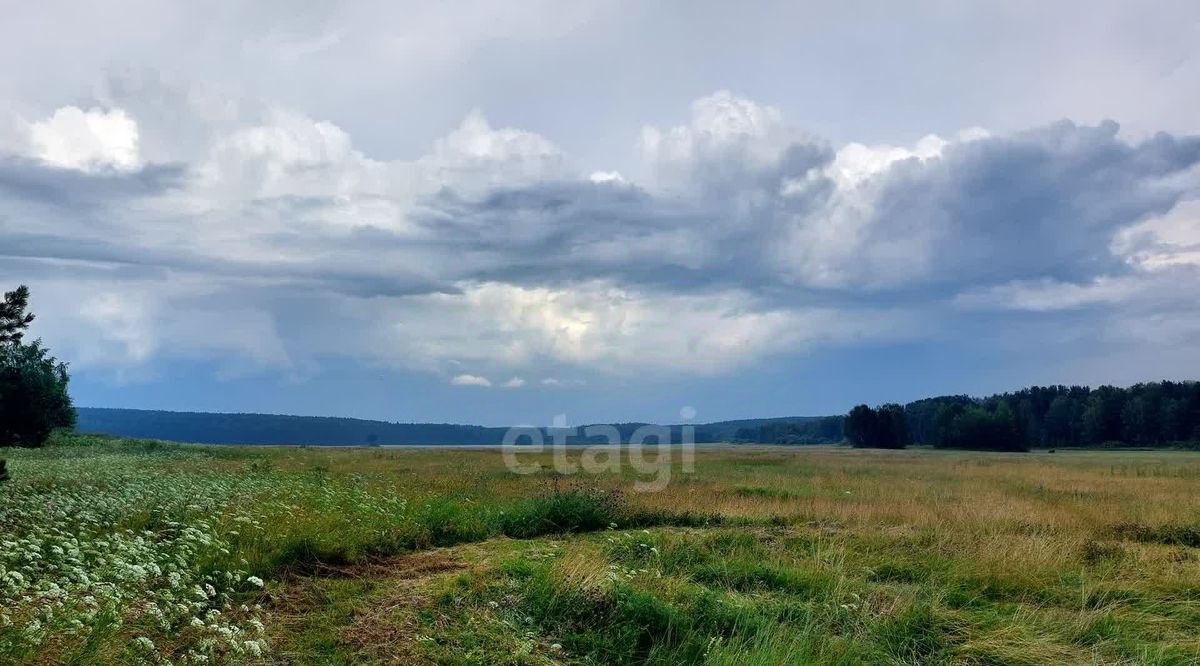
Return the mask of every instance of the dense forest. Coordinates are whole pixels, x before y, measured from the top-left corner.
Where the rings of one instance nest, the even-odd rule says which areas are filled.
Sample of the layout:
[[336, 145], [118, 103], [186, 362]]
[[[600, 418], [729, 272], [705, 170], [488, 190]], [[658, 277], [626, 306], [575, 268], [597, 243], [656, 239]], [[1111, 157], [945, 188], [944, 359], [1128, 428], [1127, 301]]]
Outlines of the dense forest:
[[[1200, 446], [1200, 382], [1166, 382], [1142, 383], [1126, 388], [1103, 386], [1093, 389], [1082, 386], [1037, 386], [978, 399], [962, 395], [930, 398], [908, 403], [898, 415], [899, 405], [886, 405], [873, 409], [861, 404], [847, 414], [844, 433], [852, 445], [896, 449], [910, 442], [944, 448], [962, 448], [992, 450], [1028, 450], [1035, 447], [1110, 447]], [[896, 438], [897, 418], [903, 422], [904, 439]]]
[[[400, 423], [350, 418], [295, 416], [243, 413], [214, 413], [98, 408], [77, 408], [79, 431], [145, 438], [201, 443], [257, 444], [367, 445], [412, 444], [422, 445], [459, 444], [501, 444], [508, 428], [450, 424]], [[752, 419], [692, 425], [694, 441], [704, 443], [735, 440], [742, 431], [754, 434], [749, 441], [756, 441], [761, 427], [772, 433], [802, 433], [804, 440], [789, 439], [783, 443], [823, 443], [841, 441], [841, 416], [781, 419]], [[603, 436], [588, 437], [582, 429], [569, 433], [566, 442], [574, 444], [603, 441]], [[613, 424], [626, 444], [642, 423]], [[670, 426], [672, 442], [681, 442], [683, 425]], [[542, 428], [546, 443], [552, 442], [553, 428]], [[820, 428], [806, 424], [823, 424]]]
[[795, 445], [806, 445], [836, 443], [843, 440], [843, 416], [825, 416], [823, 417], [801, 417], [782, 419], [773, 419], [738, 428], [731, 439], [728, 435], [725, 439], [739, 442]]
[[77, 429], [84, 432], [104, 433], [123, 436], [200, 443], [251, 444], [369, 445], [374, 444], [492, 444], [503, 439], [504, 429], [452, 424], [406, 424], [348, 418], [299, 416], [243, 413], [218, 413], [96, 408], [77, 408], [78, 421]]

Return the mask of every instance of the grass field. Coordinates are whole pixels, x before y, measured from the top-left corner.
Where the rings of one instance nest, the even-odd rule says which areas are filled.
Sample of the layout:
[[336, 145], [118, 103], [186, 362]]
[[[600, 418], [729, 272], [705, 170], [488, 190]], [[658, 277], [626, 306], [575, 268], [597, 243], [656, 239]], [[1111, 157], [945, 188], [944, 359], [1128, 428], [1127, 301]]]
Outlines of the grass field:
[[923, 450], [869, 451], [822, 447], [701, 449], [691, 475], [671, 466], [671, 482], [660, 492], [634, 492], [635, 471], [560, 478], [545, 455], [534, 474], [513, 475], [495, 450], [202, 447], [75, 436], [40, 450], [4, 451], [13, 478], [0, 486], [0, 663], [416, 663], [529, 664], [590, 663], [1196, 664], [1200, 654], [1200, 453], [1123, 451], [993, 454]]

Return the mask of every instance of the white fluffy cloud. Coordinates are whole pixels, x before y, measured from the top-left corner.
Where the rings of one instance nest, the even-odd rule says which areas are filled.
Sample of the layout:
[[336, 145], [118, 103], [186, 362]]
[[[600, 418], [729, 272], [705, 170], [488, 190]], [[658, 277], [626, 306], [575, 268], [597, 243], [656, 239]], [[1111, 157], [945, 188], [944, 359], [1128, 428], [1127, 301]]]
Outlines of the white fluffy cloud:
[[492, 387], [491, 381], [484, 377], [470, 374], [460, 374], [451, 378], [450, 382], [454, 385], [460, 386]]
[[553, 143], [535, 133], [512, 128], [494, 129], [478, 109], [468, 114], [459, 127], [434, 143], [431, 153], [418, 161], [422, 174], [432, 187], [451, 186], [479, 191], [490, 187], [511, 186], [564, 176], [564, 157], [561, 150]]
[[30, 123], [26, 126], [28, 153], [33, 157], [55, 167], [86, 170], [110, 168], [121, 170], [135, 170], [141, 163], [138, 147], [139, 133], [137, 123], [121, 109], [90, 108], [86, 110], [73, 106], [65, 106], [58, 109], [47, 118]]
[[208, 161], [200, 167], [201, 186], [211, 188], [223, 187], [238, 188], [231, 191], [215, 191], [212, 196], [215, 204], [225, 203], [229, 197], [270, 198], [289, 196], [317, 196], [344, 197], [358, 193], [379, 192], [382, 184], [381, 164], [368, 159], [352, 147], [350, 136], [329, 122], [315, 121], [297, 113], [277, 110], [271, 113], [264, 123], [240, 128], [219, 140], [212, 150]]
[[771, 141], [784, 138], [787, 130], [780, 110], [736, 96], [726, 89], [692, 102], [690, 123], [663, 130], [648, 125], [642, 130], [641, 148], [647, 159], [653, 162], [696, 162], [714, 155], [727, 156], [732, 154], [762, 160], [774, 158], [789, 141]]

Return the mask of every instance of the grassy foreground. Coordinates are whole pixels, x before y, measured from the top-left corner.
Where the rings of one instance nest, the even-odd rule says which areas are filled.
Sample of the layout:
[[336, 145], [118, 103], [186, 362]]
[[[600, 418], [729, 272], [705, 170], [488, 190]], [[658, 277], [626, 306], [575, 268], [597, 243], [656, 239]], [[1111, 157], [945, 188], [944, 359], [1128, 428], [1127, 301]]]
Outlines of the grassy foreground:
[[[991, 454], [919, 450], [870, 452], [836, 448], [715, 448], [698, 452], [693, 473], [683, 474], [676, 459], [644, 475], [623, 463], [618, 471], [558, 478], [547, 455], [521, 458], [534, 473], [512, 474], [497, 451], [204, 447], [74, 436], [37, 451], [4, 451], [13, 478], [0, 486], [0, 663], [592, 663], [1196, 664], [1200, 656], [1200, 454], [1180, 452], [1082, 452]], [[667, 478], [661, 492], [635, 492], [635, 482]]]

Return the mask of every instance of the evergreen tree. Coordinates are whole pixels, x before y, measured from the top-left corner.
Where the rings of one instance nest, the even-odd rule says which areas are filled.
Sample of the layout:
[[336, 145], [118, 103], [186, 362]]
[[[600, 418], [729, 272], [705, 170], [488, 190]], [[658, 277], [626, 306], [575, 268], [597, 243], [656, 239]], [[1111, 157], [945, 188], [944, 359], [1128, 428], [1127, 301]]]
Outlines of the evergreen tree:
[[12, 343], [20, 343], [23, 337], [23, 332], [35, 318], [33, 314], [24, 313], [28, 306], [29, 290], [25, 285], [20, 285], [13, 291], [5, 292], [0, 303], [0, 345]]

